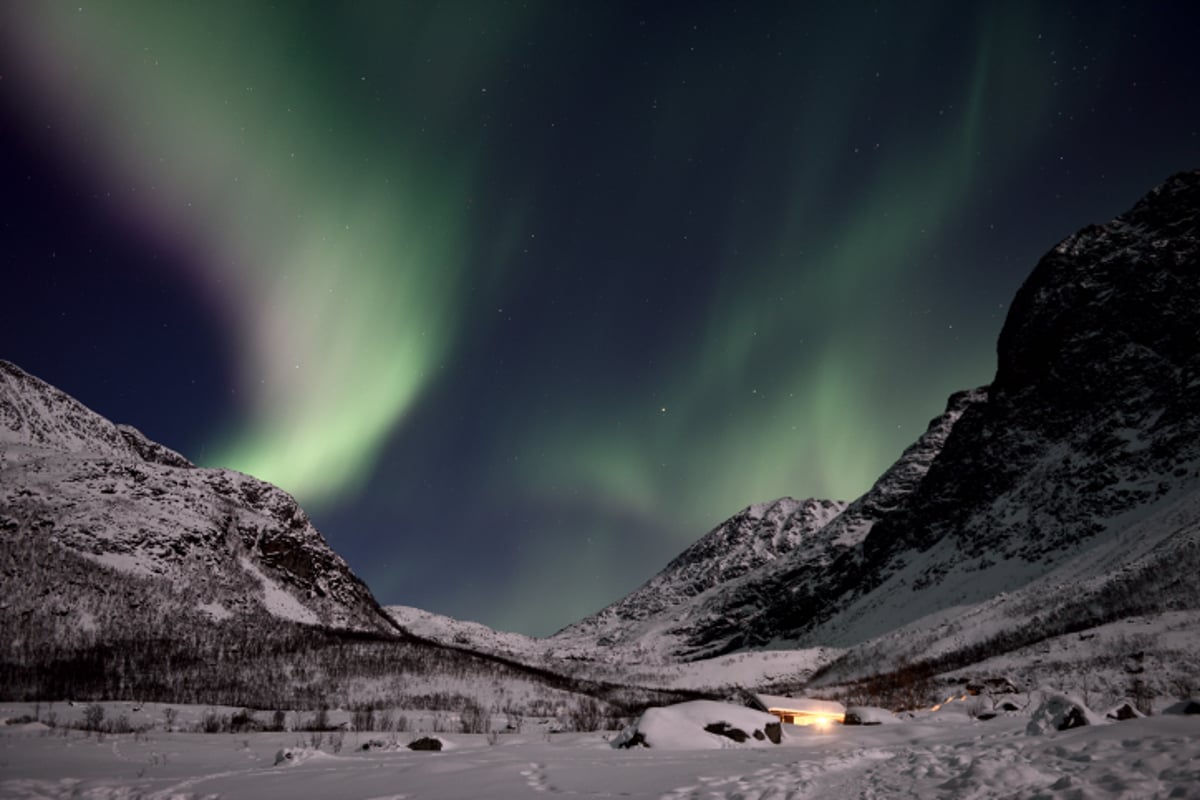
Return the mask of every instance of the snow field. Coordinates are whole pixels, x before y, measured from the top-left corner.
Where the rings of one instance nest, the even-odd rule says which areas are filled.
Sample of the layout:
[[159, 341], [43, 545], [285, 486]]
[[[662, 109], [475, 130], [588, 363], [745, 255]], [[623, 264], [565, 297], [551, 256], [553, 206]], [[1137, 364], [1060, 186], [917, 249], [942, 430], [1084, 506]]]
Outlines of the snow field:
[[[37, 724], [0, 726], [0, 797], [13, 800], [40, 798], [142, 798], [152, 800], [343, 798], [347, 800], [397, 800], [401, 798], [489, 798], [493, 800], [546, 796], [776, 800], [825, 797], [1020, 798], [1200, 798], [1200, 717], [1160, 716], [1033, 736], [1024, 734], [1029, 716], [1015, 714], [980, 723], [958, 714], [871, 727], [834, 727], [824, 730], [786, 726], [782, 745], [712, 750], [613, 749], [604, 734], [506, 734], [491, 739], [484, 735], [436, 734], [451, 748], [442, 753], [420, 753], [401, 748], [361, 752], [361, 744], [381, 734], [346, 732], [340, 752], [306, 747], [307, 733], [203, 734], [151, 731], [146, 735], [86, 736], [75, 730], [65, 736]], [[275, 766], [276, 752], [299, 744], [304, 757]], [[0, 707], [0, 717], [29, 712], [23, 704]], [[198, 716], [206, 710], [184, 708], [179, 718]]]

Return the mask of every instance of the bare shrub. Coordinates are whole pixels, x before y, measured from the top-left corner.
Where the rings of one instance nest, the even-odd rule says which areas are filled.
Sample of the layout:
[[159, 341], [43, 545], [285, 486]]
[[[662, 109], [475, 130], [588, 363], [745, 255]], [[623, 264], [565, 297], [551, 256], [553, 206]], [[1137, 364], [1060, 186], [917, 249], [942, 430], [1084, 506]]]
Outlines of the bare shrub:
[[247, 708], [243, 708], [242, 710], [234, 714], [230, 719], [230, 730], [233, 732], [252, 732], [261, 730], [263, 727], [262, 723], [257, 719], [255, 712]]
[[218, 733], [230, 731], [230, 719], [228, 715], [220, 715], [214, 709], [209, 709], [202, 717], [199, 726], [200, 732], [213, 734]]
[[966, 715], [972, 719], [976, 719], [981, 715], [992, 711], [992, 704], [985, 696], [977, 696], [971, 698], [966, 707]]
[[491, 728], [490, 713], [477, 701], [470, 701], [464, 707], [460, 715], [460, 728], [462, 733], [488, 733]]
[[574, 707], [568, 710], [567, 717], [567, 722], [572, 730], [580, 732], [592, 732], [600, 730], [602, 724], [605, 718], [601, 705], [594, 697], [584, 697], [578, 701]]
[[373, 731], [377, 730], [377, 722], [374, 709], [369, 706], [354, 709], [352, 713], [352, 723], [355, 731]]
[[322, 732], [333, 730], [328, 718], [328, 709], [324, 707], [320, 707], [314, 716], [305, 721], [297, 727], [298, 730]]
[[97, 703], [92, 703], [85, 707], [83, 714], [83, 726], [86, 731], [100, 732], [105, 715], [105, 710], [103, 706]]
[[1170, 689], [1175, 698], [1181, 700], [1186, 700], [1192, 698], [1195, 693], [1195, 687], [1193, 682], [1187, 675], [1176, 675], [1170, 681]]
[[1132, 679], [1129, 689], [1129, 696], [1134, 702], [1135, 707], [1138, 711], [1147, 716], [1154, 715], [1153, 706], [1154, 692], [1149, 688], [1144, 680], [1140, 676]]

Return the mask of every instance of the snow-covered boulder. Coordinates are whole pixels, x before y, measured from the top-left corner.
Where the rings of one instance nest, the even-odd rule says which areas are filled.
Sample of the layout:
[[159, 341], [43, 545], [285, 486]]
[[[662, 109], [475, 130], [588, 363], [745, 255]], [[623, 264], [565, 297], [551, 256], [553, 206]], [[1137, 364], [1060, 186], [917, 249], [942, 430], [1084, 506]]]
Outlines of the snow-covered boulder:
[[899, 718], [891, 711], [883, 708], [867, 706], [848, 706], [845, 711], [843, 724], [851, 726], [856, 725], [878, 725], [899, 722]]
[[735, 705], [700, 699], [667, 707], [647, 709], [635, 724], [626, 727], [613, 741], [613, 747], [622, 748], [640, 746], [671, 750], [716, 749], [764, 744], [779, 744], [782, 736], [781, 722], [774, 715]]
[[1196, 715], [1200, 714], [1200, 700], [1194, 699], [1186, 699], [1178, 702], [1166, 708], [1162, 711], [1163, 714], [1182, 715]]
[[292, 747], [278, 750], [275, 755], [274, 766], [293, 766], [315, 758], [324, 757], [325, 755], [322, 751], [316, 748], [308, 747]]
[[1064, 694], [1048, 694], [1035, 710], [1026, 729], [1027, 735], [1039, 735], [1051, 731], [1061, 731], [1089, 725], [1102, 725], [1110, 722], [1105, 717], [1090, 710], [1076, 697]]
[[1131, 701], [1125, 701], [1115, 706], [1104, 714], [1108, 720], [1123, 721], [1141, 718], [1145, 716]]

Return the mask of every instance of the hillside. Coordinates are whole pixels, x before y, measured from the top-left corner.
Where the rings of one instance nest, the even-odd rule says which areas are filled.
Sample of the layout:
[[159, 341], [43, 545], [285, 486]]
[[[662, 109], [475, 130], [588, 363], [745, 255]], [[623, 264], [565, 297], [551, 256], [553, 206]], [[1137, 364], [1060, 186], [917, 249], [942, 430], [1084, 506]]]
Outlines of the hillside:
[[[1111, 223], [1089, 226], [1055, 246], [1039, 263], [1015, 298], [998, 341], [996, 378], [988, 387], [952, 396], [945, 412], [873, 487], [825, 525], [806, 532], [802, 545], [741, 575], [640, 619], [619, 612], [663, 578], [559, 635], [579, 646], [592, 630], [637, 652], [690, 660], [747, 649], [826, 646], [848, 648], [840, 661], [823, 669], [823, 681], [858, 677], [919, 661], [938, 671], [961, 669], [989, 658], [1123, 619], [1150, 615], [1141, 643], [1177, 672], [1183, 659], [1154, 620], [1171, 611], [1174, 629], [1196, 630], [1200, 594], [1200, 310], [1200, 170], [1177, 174]], [[1027, 654], [1025, 668], [1043, 659]]]
[[668, 701], [682, 697], [581, 680], [504, 656], [408, 633], [382, 610], [370, 592], [326, 542], [291, 496], [267, 483], [234, 471], [199, 468], [130, 427], [115, 425], [71, 397], [8, 362], [0, 361], [0, 573], [5, 589], [0, 604], [0, 694], [5, 698], [123, 698], [275, 708], [399, 704], [413, 708], [459, 711], [476, 702], [521, 713], [575, 708], [590, 696], [604, 701], [596, 713], [623, 713], [658, 698]]

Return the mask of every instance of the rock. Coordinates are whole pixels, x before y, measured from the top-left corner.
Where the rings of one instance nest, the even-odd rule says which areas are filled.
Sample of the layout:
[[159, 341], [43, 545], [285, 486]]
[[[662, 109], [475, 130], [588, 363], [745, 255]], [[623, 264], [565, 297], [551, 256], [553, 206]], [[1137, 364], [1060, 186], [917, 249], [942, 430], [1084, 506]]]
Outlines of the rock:
[[1123, 721], [1145, 717], [1131, 702], [1125, 702], [1106, 712], [1105, 717], [1110, 720]]
[[757, 746], [768, 741], [778, 745], [782, 740], [782, 725], [774, 715], [736, 705], [704, 700], [686, 702], [671, 706], [647, 709], [637, 721], [623, 730], [612, 742], [613, 748], [629, 748], [639, 746], [673, 750], [711, 749], [735, 746]]
[[[749, 737], [745, 731], [734, 727], [724, 722], [718, 722], [705, 725], [704, 730], [711, 733], [728, 738], [738, 743], [744, 743]], [[762, 740], [763, 736], [762, 731], [755, 730], [756, 739]]]
[[1027, 726], [1026, 731], [1027, 735], [1039, 735], [1052, 731], [1061, 731], [1090, 725], [1105, 724], [1109, 721], [1087, 708], [1078, 698], [1063, 694], [1051, 694], [1040, 703]]
[[422, 737], [410, 743], [407, 748], [416, 751], [440, 751], [444, 748], [441, 740], [433, 737]]
[[1187, 699], [1176, 703], [1169, 706], [1162, 711], [1163, 714], [1180, 715], [1200, 715], [1200, 700], [1194, 699]]

